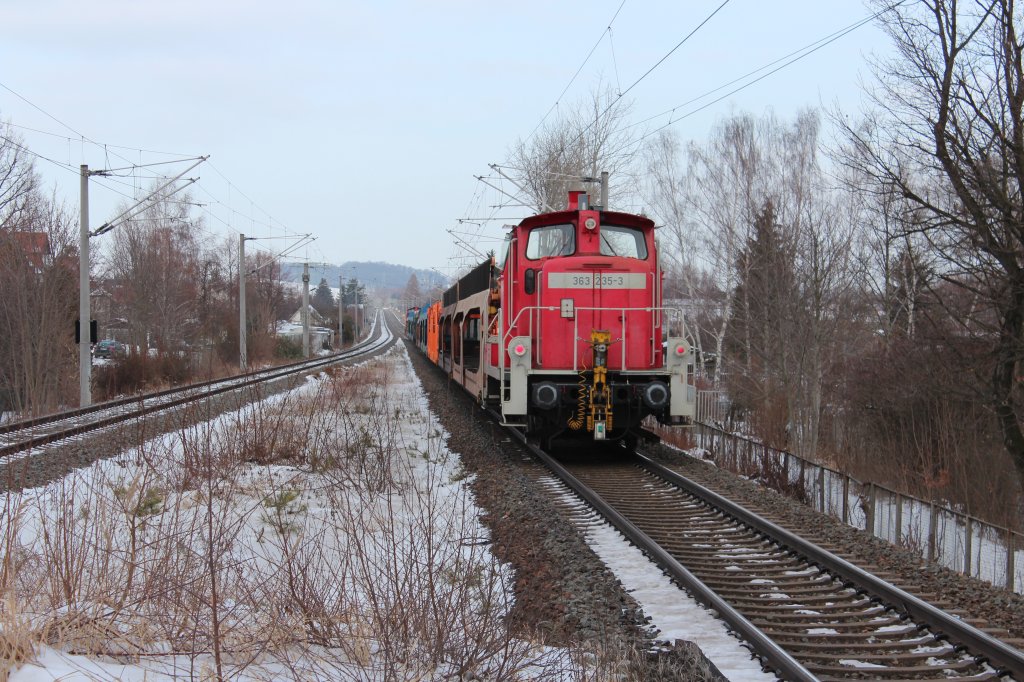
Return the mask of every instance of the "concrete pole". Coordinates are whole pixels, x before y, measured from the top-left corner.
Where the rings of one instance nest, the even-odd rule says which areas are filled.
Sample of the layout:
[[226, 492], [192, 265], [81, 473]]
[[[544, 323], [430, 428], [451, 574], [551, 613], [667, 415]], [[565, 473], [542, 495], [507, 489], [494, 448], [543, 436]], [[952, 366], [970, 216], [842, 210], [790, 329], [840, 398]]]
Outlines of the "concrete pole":
[[311, 355], [310, 350], [309, 297], [309, 270], [308, 263], [304, 263], [304, 269], [302, 278], [303, 284], [303, 295], [302, 299], [303, 303], [302, 315], [303, 333], [303, 356], [308, 359]]
[[80, 282], [79, 339], [80, 383], [80, 407], [91, 406], [91, 321], [90, 298], [90, 261], [88, 187], [89, 170], [88, 165], [84, 164], [80, 166], [80, 258], [79, 268]]
[[246, 323], [246, 304], [245, 281], [246, 277], [245, 256], [245, 235], [240, 233], [239, 240], [239, 348], [240, 353], [239, 358], [239, 366], [241, 371], [245, 372], [247, 368]]
[[609, 210], [608, 200], [609, 186], [609, 174], [606, 170], [601, 173], [601, 208], [606, 211]]
[[343, 314], [344, 310], [343, 293], [344, 282], [343, 281], [343, 275], [339, 274], [339, 293], [338, 297], [339, 313], [339, 330], [338, 349], [342, 349], [343, 339]]

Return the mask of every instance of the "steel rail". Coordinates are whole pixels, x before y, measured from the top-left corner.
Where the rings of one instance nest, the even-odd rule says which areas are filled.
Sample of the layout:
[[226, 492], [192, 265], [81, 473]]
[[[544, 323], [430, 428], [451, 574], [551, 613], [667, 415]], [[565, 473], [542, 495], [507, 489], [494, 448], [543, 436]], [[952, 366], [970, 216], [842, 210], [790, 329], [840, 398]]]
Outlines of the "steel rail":
[[[768, 666], [785, 679], [795, 682], [818, 682], [818, 678], [738, 611], [706, 585], [645, 533], [606, 502], [596, 493], [580, 481], [549, 455], [529, 442], [519, 429], [509, 429], [516, 438], [543, 464], [647, 555], [679, 584], [689, 591], [697, 601], [716, 612], [743, 640], [749, 644]], [[493, 417], [495, 412], [488, 410]]]
[[937, 635], [946, 637], [953, 645], [964, 645], [972, 656], [993, 666], [1000, 675], [1012, 674], [1015, 679], [1024, 680], [1024, 653], [941, 610], [919, 598], [875, 576], [859, 567], [751, 512], [710, 490], [655, 462], [638, 452], [635, 456], [645, 469], [713, 506], [823, 568], [853, 583], [858, 588], [884, 601], [894, 609], [901, 610], [916, 620], [927, 624]]
[[0, 459], [28, 450], [93, 431], [121, 422], [236, 390], [328, 366], [375, 352], [397, 338], [386, 325], [382, 325], [379, 336], [365, 341], [356, 347], [325, 357], [283, 365], [253, 373], [243, 374], [98, 404], [90, 407], [52, 415], [9, 425], [15, 427], [2, 430], [0, 434], [8, 434], [128, 405], [141, 405], [137, 408], [46, 434], [37, 435], [12, 443], [0, 446]]
[[[93, 404], [87, 407], [62, 411], [0, 425], [0, 436], [10, 433], [118, 407], [137, 403], [141, 400], [150, 400], [191, 390], [197, 390], [227, 382], [242, 381], [254, 378], [258, 379], [265, 374], [300, 367], [310, 363], [323, 362], [326, 358], [319, 358], [315, 361], [303, 360], [253, 372], [249, 372], [146, 393], [118, 398]], [[333, 360], [346, 359], [345, 354], [355, 349], [350, 349], [346, 351], [341, 351], [331, 356]]]

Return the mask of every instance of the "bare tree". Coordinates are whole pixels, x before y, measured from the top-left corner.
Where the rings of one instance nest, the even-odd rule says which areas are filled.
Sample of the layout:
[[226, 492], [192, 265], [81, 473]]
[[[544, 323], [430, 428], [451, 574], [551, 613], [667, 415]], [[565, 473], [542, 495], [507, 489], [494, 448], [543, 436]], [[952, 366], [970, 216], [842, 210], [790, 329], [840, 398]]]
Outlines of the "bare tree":
[[873, 94], [877, 110], [866, 126], [846, 128], [854, 147], [846, 162], [881, 187], [894, 187], [916, 217], [906, 225], [924, 236], [942, 263], [937, 276], [956, 289], [969, 293], [978, 304], [960, 308], [961, 334], [984, 335], [990, 350], [986, 395], [997, 420], [1005, 448], [1014, 461], [1020, 480], [1024, 481], [1024, 404], [1020, 382], [1024, 329], [1024, 62], [1017, 24], [1022, 20], [1015, 0], [987, 0], [961, 3], [956, 0], [920, 0], [891, 7], [883, 16], [883, 25], [899, 52], [895, 59], [875, 65], [880, 87]]
[[202, 260], [196, 235], [197, 221], [190, 220], [188, 195], [181, 200], [160, 196], [140, 215], [114, 230], [106, 276], [114, 298], [123, 314], [131, 344], [142, 349], [153, 347], [162, 352], [181, 349], [182, 344], [195, 340], [202, 325], [196, 307]]
[[0, 122], [0, 229], [11, 229], [13, 221], [22, 213], [28, 209], [34, 198], [34, 194], [38, 188], [38, 179], [29, 153], [18, 136], [13, 133], [8, 124]]
[[402, 297], [407, 305], [419, 305], [421, 302], [422, 295], [418, 279], [415, 273], [411, 274], [403, 292]]
[[616, 180], [611, 187], [621, 196], [634, 180], [632, 167], [638, 152], [635, 136], [625, 125], [630, 106], [609, 89], [594, 93], [589, 100], [570, 108], [565, 115], [542, 128], [531, 139], [518, 141], [511, 154], [516, 179], [526, 191], [525, 203], [540, 212], [546, 205], [557, 210], [566, 208], [569, 189], [579, 185], [583, 177], [596, 178], [606, 171]]
[[672, 269], [668, 282], [678, 282], [683, 297], [690, 299], [691, 327], [698, 329], [698, 346], [716, 359], [712, 377], [717, 384], [725, 371], [736, 403], [754, 410], [763, 436], [810, 456], [816, 452], [824, 403], [825, 377], [841, 353], [837, 328], [848, 320], [852, 296], [851, 253], [854, 220], [842, 210], [819, 165], [819, 119], [816, 111], [803, 111], [789, 124], [780, 123], [770, 112], [759, 118], [741, 113], [719, 123], [707, 143], [689, 145], [686, 169], [681, 171], [676, 142], [663, 135], [646, 151], [650, 181], [647, 200], [664, 226], [659, 237], [667, 266]]
[[[768, 178], [758, 140], [758, 124], [750, 115], [739, 115], [725, 120], [714, 129], [708, 142], [702, 146], [691, 142], [687, 149], [686, 168], [682, 169], [677, 145], [670, 136], [662, 134], [647, 149], [648, 186], [645, 199], [664, 226], [660, 236], [670, 281], [678, 281], [687, 296], [704, 301], [697, 317], [702, 323], [692, 327], [699, 332], [701, 349], [716, 358], [712, 378], [716, 385], [720, 382], [725, 340], [737, 301], [734, 295], [739, 281], [740, 255], [753, 228], [755, 216], [769, 194], [760, 183]], [[703, 289], [703, 297], [698, 292], [698, 285]]]
[[0, 386], [11, 409], [37, 414], [59, 409], [73, 392], [73, 383], [78, 373], [74, 370], [73, 333], [77, 296], [77, 251], [74, 237], [75, 221], [67, 211], [53, 199], [47, 199], [33, 193], [20, 199], [23, 203], [0, 233], [0, 288], [4, 293], [0, 298]]

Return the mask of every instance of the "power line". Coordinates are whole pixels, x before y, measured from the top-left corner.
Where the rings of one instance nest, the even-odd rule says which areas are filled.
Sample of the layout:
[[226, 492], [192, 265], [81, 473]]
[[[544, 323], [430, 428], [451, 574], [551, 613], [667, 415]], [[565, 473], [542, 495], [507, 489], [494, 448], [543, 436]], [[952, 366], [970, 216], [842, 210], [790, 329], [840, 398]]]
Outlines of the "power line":
[[73, 166], [55, 160], [40, 154], [23, 145], [11, 138], [5, 135], [0, 135], [0, 139], [17, 148], [18, 150], [31, 155], [35, 157], [53, 164], [63, 169], [75, 173], [79, 172]]
[[902, 4], [905, 0], [900, 1], [841, 29], [727, 83], [666, 111], [626, 127], [633, 127], [653, 120], [665, 115], [670, 115], [680, 108], [699, 101], [719, 91], [777, 64], [779, 65], [756, 78], [747, 82], [704, 104], [652, 130], [647, 132], [630, 145], [639, 144], [656, 133], [702, 111], [715, 104], [753, 85], [787, 67], [807, 57], [830, 44], [869, 23], [882, 14]]
[[84, 140], [92, 141], [84, 135], [51, 114], [12, 89], [0, 81], [0, 86], [27, 104], [70, 131], [74, 133], [80, 138]]
[[615, 106], [619, 103], [624, 96], [641, 82], [664, 62], [676, 51], [691, 38], [702, 28], [720, 11], [732, 0], [723, 0], [723, 2], [706, 17], [651, 67], [628, 87], [617, 95], [614, 100], [610, 103], [570, 142], [562, 145], [558, 153], [559, 158], [564, 154], [566, 149], [580, 140], [603, 117]]
[[573, 84], [600, 44], [603, 40], [606, 34], [610, 36], [612, 25], [625, 4], [626, 0], [622, 0], [618, 8], [596, 42], [588, 53], [586, 57], [557, 98], [554, 103], [545, 114], [526, 139], [527, 143], [532, 138], [559, 104], [562, 98]]
[[[641, 82], [657, 68], [704, 26], [722, 9], [732, 0], [724, 0], [720, 5], [668, 52], [625, 90], [619, 93], [618, 97], [621, 98]], [[605, 114], [612, 106], [611, 104], [601, 115]]]
[[[120, 149], [128, 151], [169, 156], [193, 157], [196, 155], [185, 153], [146, 149], [122, 145], [117, 145], [110, 143], [102, 143], [94, 142], [88, 138], [82, 137], [81, 139], [95, 146], [100, 146], [106, 148]], [[40, 129], [11, 122], [6, 122], [7, 126], [43, 135], [54, 137], [68, 141], [69, 143], [77, 140], [64, 134]], [[170, 161], [166, 163], [171, 163], [174, 161]]]
[[[152, 180], [166, 180], [167, 176], [140, 172], [141, 169], [195, 159], [197, 155], [146, 149], [135, 147], [99, 143], [20, 94], [4, 83], [0, 82], [2, 88], [75, 135], [77, 140], [63, 134], [11, 123], [6, 125], [20, 129], [65, 140], [69, 143], [78, 141], [102, 148], [108, 165], [111, 155], [129, 164], [124, 167], [111, 168], [103, 175], [97, 175], [94, 182], [115, 194], [129, 200], [135, 200], [140, 189], [136, 181], [131, 183], [116, 179], [130, 177], [137, 181]], [[217, 166], [207, 164], [228, 184], [229, 196], [234, 192], [248, 201], [254, 210], [247, 214], [234, 208], [217, 197], [205, 183], [197, 184], [216, 206], [197, 205], [204, 215], [236, 233], [241, 232], [231, 222], [232, 218], [244, 219], [253, 226], [260, 226], [272, 231], [276, 228], [291, 232], [283, 224], [241, 190]], [[36, 152], [6, 136], [0, 136], [22, 151], [76, 175], [80, 174], [80, 169], [73, 164], [59, 161]], [[121, 150], [149, 154], [184, 157], [180, 159], [147, 163], [136, 162], [112, 150]], [[218, 205], [229, 212], [228, 221], [224, 219], [213, 210]], [[255, 214], [256, 208], [266, 217], [260, 220]], [[131, 191], [121, 191], [119, 185]], [[124, 175], [116, 175], [125, 170]]]

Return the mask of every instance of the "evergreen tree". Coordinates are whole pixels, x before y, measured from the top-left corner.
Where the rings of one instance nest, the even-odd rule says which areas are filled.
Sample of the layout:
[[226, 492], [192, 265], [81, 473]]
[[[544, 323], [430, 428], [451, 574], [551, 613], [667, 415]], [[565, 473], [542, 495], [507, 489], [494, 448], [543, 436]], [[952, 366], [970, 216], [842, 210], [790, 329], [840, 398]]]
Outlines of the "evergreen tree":
[[343, 304], [346, 306], [365, 303], [366, 299], [365, 292], [365, 285], [361, 285], [357, 279], [351, 278], [345, 282], [342, 293], [343, 299]]
[[775, 207], [767, 200], [754, 220], [753, 231], [738, 258], [738, 283], [734, 293], [731, 331], [726, 344], [726, 352], [732, 357], [738, 380], [735, 387], [739, 401], [752, 407], [768, 400], [773, 389], [785, 381], [780, 345], [786, 341], [781, 330], [790, 316], [795, 313], [791, 309], [797, 298], [793, 254], [785, 241], [781, 227], [777, 224]]
[[326, 279], [322, 278], [311, 298], [311, 304], [313, 308], [325, 318], [331, 317], [335, 313], [336, 307], [336, 302]]

